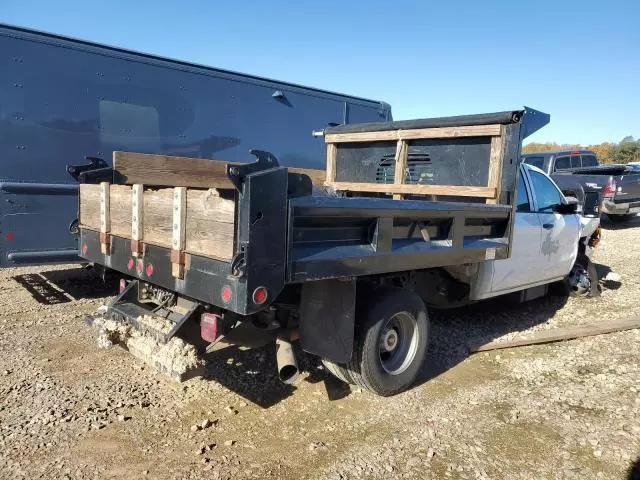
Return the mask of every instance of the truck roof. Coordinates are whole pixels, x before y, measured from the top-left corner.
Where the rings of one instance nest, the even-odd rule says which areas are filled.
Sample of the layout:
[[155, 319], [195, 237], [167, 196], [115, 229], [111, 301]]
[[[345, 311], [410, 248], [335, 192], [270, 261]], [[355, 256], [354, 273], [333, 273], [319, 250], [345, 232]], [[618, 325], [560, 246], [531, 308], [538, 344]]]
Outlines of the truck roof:
[[572, 150], [556, 150], [548, 151], [528, 152], [522, 155], [523, 157], [530, 156], [557, 156], [561, 155], [582, 154], [587, 154], [596, 155], [596, 153], [592, 151], [585, 149], [574, 149]]
[[276, 83], [288, 87], [316, 92], [321, 94], [346, 98], [360, 102], [377, 104], [386, 109], [392, 109], [387, 102], [360, 97], [302, 85], [229, 70], [217, 68], [197, 63], [180, 60], [168, 57], [136, 51], [71, 37], [3, 23], [0, 22], [0, 34], [2, 34], [2, 30], [7, 30], [9, 34], [18, 35], [22, 37], [35, 36], [41, 41], [45, 39], [52, 41], [67, 42], [81, 46], [106, 50], [119, 54], [131, 55], [157, 61], [166, 62], [185, 67], [204, 69], [214, 73], [227, 75], [238, 76], [260, 82]]

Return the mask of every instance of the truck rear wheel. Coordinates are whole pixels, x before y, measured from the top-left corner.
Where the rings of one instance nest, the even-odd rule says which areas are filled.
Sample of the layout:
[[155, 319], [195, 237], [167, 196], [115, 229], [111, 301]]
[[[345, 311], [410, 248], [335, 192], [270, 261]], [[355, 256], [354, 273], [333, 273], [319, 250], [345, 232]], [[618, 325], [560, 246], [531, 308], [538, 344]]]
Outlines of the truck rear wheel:
[[390, 396], [404, 391], [414, 383], [423, 364], [427, 351], [429, 327], [426, 309], [420, 297], [410, 291], [397, 289], [378, 289], [373, 292], [373, 301], [367, 298], [368, 304], [366, 308], [360, 308], [357, 320], [353, 355], [351, 361], [344, 365], [324, 360], [326, 368], [343, 381], [356, 384], [382, 396]]

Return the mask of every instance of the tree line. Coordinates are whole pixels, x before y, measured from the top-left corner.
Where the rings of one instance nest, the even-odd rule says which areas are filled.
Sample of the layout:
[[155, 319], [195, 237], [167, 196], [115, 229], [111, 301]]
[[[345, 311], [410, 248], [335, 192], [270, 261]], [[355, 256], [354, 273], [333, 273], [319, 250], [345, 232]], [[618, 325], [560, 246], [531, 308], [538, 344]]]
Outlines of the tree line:
[[635, 140], [633, 136], [626, 136], [619, 143], [607, 142], [588, 146], [571, 144], [547, 143], [530, 143], [522, 147], [522, 153], [529, 153], [542, 151], [587, 149], [596, 153], [601, 163], [616, 164], [625, 164], [631, 162], [640, 162], [640, 139]]

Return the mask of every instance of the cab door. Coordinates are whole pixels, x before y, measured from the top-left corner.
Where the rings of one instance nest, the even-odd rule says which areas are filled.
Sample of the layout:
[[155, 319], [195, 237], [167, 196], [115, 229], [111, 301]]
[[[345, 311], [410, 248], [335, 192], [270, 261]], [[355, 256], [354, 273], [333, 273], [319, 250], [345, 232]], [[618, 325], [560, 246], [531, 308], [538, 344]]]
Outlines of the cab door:
[[561, 214], [554, 211], [555, 206], [565, 203], [564, 196], [552, 180], [544, 174], [531, 168], [529, 174], [533, 194], [534, 206], [542, 227], [541, 250], [540, 264], [545, 266], [543, 273], [545, 279], [554, 279], [566, 276], [570, 271], [576, 259], [580, 234], [580, 225], [579, 216], [575, 214]]
[[544, 266], [540, 265], [541, 255], [541, 241], [542, 229], [539, 216], [536, 212], [526, 174], [527, 168], [521, 166], [516, 193], [517, 202], [513, 234], [511, 256], [507, 259], [493, 261], [493, 276], [491, 284], [491, 294], [497, 294], [502, 291], [509, 291], [520, 287], [525, 288], [527, 284], [535, 283], [544, 277]]

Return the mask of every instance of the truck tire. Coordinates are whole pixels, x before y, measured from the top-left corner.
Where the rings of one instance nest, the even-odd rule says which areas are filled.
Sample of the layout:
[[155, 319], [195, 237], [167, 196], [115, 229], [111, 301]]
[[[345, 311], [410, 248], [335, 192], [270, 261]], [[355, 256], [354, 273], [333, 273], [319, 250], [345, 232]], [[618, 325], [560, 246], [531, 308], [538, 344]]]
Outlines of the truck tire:
[[607, 216], [610, 222], [617, 224], [624, 223], [628, 222], [635, 217], [635, 214], [617, 215], [607, 214]]
[[350, 378], [347, 370], [344, 364], [337, 363], [323, 357], [322, 362], [325, 368], [334, 376], [340, 380], [345, 383], [354, 383], [352, 379]]
[[343, 365], [324, 360], [328, 370], [341, 380], [358, 385], [382, 396], [390, 396], [404, 391], [414, 383], [424, 362], [427, 350], [429, 329], [426, 307], [419, 296], [407, 290], [387, 288], [376, 289], [365, 308], [359, 308], [356, 326], [353, 357], [349, 363]]
[[579, 254], [571, 271], [566, 281], [567, 283], [570, 296], [579, 297], [594, 297], [599, 295], [598, 284], [598, 275], [594, 263], [584, 254]]

